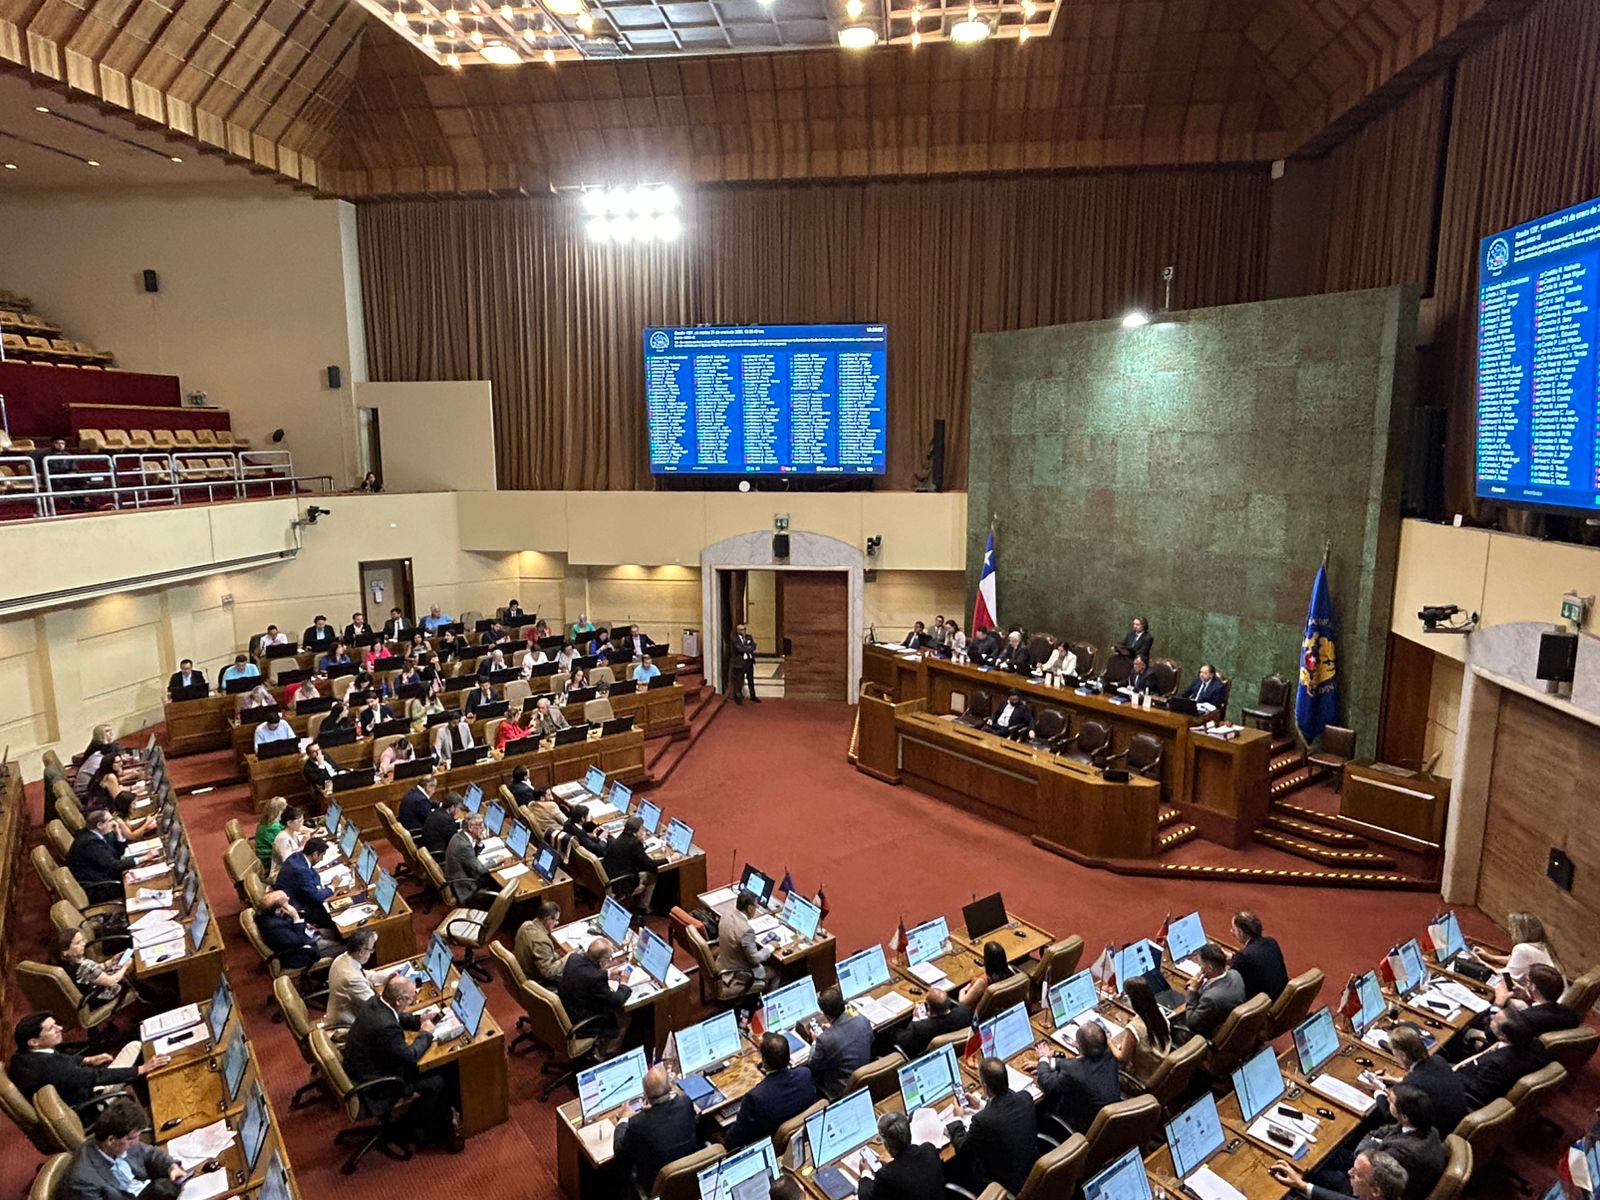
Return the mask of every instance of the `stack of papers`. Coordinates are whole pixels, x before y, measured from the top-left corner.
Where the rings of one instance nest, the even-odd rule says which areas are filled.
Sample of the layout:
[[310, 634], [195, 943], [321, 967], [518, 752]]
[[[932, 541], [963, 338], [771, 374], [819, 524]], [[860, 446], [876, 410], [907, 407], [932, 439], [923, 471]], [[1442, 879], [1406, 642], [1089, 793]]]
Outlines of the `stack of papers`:
[[180, 1200], [209, 1200], [230, 1192], [229, 1173], [225, 1168], [196, 1176], [184, 1184], [180, 1192]]
[[333, 887], [340, 887], [350, 883], [354, 878], [353, 873], [349, 867], [341, 864], [318, 871], [319, 880], [326, 886]]
[[124, 873], [125, 882], [140, 883], [150, 879], [159, 877], [167, 873], [169, 867], [163, 861], [134, 868]]
[[1443, 998], [1454, 1002], [1476, 1014], [1486, 1011], [1491, 1007], [1491, 1000], [1473, 991], [1455, 980], [1435, 980], [1432, 990]]
[[1247, 1200], [1244, 1195], [1206, 1166], [1202, 1166], [1183, 1181], [1185, 1189], [1202, 1200]]
[[528, 873], [530, 869], [525, 863], [517, 863], [503, 869], [501, 872], [502, 879], [509, 881], [509, 880], [517, 878]]
[[1375, 1099], [1354, 1086], [1324, 1072], [1308, 1082], [1310, 1089], [1363, 1116], [1370, 1114], [1376, 1107]]
[[[1314, 1140], [1292, 1121], [1273, 1114], [1264, 1114], [1248, 1127], [1248, 1132], [1253, 1138], [1272, 1147], [1274, 1151], [1293, 1159], [1299, 1159], [1307, 1153], [1310, 1141]], [[1270, 1131], [1291, 1139], [1291, 1144], [1287, 1146], [1269, 1136]]]
[[148, 969], [184, 956], [186, 952], [186, 941], [180, 929], [177, 938], [146, 947], [141, 947], [138, 951], [138, 957], [141, 968]]
[[358, 904], [332, 915], [335, 925], [342, 931], [350, 930], [376, 914], [378, 910], [375, 904]]
[[616, 1123], [609, 1118], [605, 1118], [592, 1124], [581, 1126], [578, 1131], [581, 1139], [597, 1163], [604, 1163], [610, 1160], [614, 1155], [613, 1145]]
[[1453, 1020], [1463, 1007], [1455, 998], [1445, 993], [1440, 985], [1434, 984], [1413, 994], [1408, 1002], [1413, 1007], [1434, 1013], [1446, 1021]]
[[911, 967], [911, 972], [917, 979], [930, 987], [949, 988], [950, 982], [944, 971], [931, 960]]
[[850, 1002], [858, 1014], [864, 1016], [876, 1027], [889, 1023], [911, 1009], [913, 1002], [896, 992], [890, 992], [877, 1000], [865, 995], [857, 997]]
[[236, 1142], [236, 1136], [224, 1119], [173, 1139], [163, 1148], [187, 1170], [193, 1170], [210, 1159], [219, 1157]]
[[140, 1025], [140, 1040], [150, 1041], [160, 1036], [195, 1024], [200, 1021], [199, 1005], [191, 1003], [147, 1018]]
[[174, 893], [169, 889], [158, 889], [140, 888], [134, 897], [126, 902], [126, 910], [130, 913], [146, 912], [159, 909], [170, 909], [174, 902]]
[[730, 886], [722, 888], [703, 894], [700, 898], [704, 905], [714, 909], [728, 904], [732, 904], [736, 898], [736, 889]]
[[162, 843], [160, 838], [148, 838], [128, 844], [124, 854], [137, 858], [151, 851], [161, 849]]

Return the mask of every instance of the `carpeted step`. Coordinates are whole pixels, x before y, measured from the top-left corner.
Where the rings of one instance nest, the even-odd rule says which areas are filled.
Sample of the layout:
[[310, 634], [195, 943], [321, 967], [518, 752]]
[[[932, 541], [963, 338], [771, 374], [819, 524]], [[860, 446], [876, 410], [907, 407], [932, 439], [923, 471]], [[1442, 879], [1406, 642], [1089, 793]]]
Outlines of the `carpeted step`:
[[1269, 776], [1276, 777], [1296, 769], [1306, 763], [1305, 755], [1300, 750], [1290, 750], [1272, 757], [1269, 761]]
[[1393, 870], [1397, 864], [1389, 856], [1367, 849], [1338, 849], [1318, 844], [1300, 837], [1266, 828], [1259, 828], [1253, 834], [1254, 840], [1291, 854], [1328, 866], [1368, 870]]
[[1178, 821], [1181, 816], [1180, 810], [1170, 805], [1163, 805], [1158, 812], [1158, 828], [1164, 829]]
[[1368, 844], [1365, 839], [1354, 834], [1332, 828], [1320, 822], [1282, 812], [1273, 811], [1265, 820], [1264, 827], [1335, 849], [1365, 849]]
[[1184, 822], [1165, 827], [1158, 832], [1157, 853], [1166, 852], [1193, 839], [1198, 836], [1198, 828], [1192, 824]]
[[1302, 787], [1309, 786], [1314, 780], [1309, 767], [1301, 766], [1294, 771], [1272, 780], [1270, 786], [1270, 794], [1274, 799], [1285, 796]]
[[1173, 863], [1162, 862], [1159, 866], [1160, 876], [1193, 880], [1216, 880], [1236, 883], [1245, 882], [1425, 891], [1437, 891], [1437, 881], [1393, 871], [1375, 870], [1302, 869]]

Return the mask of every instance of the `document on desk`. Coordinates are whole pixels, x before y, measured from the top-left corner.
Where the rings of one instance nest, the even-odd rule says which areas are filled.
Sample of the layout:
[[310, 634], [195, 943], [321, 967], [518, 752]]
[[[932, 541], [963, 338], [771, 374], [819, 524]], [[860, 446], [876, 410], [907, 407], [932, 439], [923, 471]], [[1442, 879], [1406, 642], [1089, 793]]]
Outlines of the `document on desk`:
[[172, 908], [174, 901], [174, 892], [169, 889], [158, 889], [140, 888], [134, 896], [126, 902], [126, 910], [130, 913], [147, 913], [155, 910]]
[[1202, 1200], [1247, 1200], [1242, 1193], [1206, 1166], [1202, 1166], [1183, 1180], [1184, 1188]]
[[530, 869], [526, 864], [519, 862], [503, 868], [500, 872], [502, 879], [507, 881], [518, 878], [528, 873]]
[[591, 1124], [582, 1126], [578, 1130], [579, 1136], [595, 1161], [602, 1164], [610, 1160], [614, 1155], [614, 1137], [616, 1125], [609, 1117]]
[[[1248, 1133], [1259, 1141], [1272, 1146], [1274, 1152], [1292, 1159], [1300, 1159], [1306, 1155], [1312, 1138], [1287, 1120], [1276, 1120], [1264, 1114], [1248, 1127]], [[1291, 1138], [1291, 1145], [1286, 1147], [1269, 1137], [1269, 1130]]]
[[186, 950], [186, 942], [179, 930], [180, 937], [139, 949], [138, 954], [139, 963], [142, 968], [148, 969], [185, 956]]
[[929, 961], [915, 965], [910, 968], [912, 974], [920, 981], [931, 987], [949, 988], [950, 982], [943, 970], [933, 962]]
[[339, 864], [318, 872], [319, 879], [325, 886], [340, 887], [352, 882], [354, 878], [353, 873], [347, 865]]
[[335, 925], [343, 932], [351, 929], [375, 915], [378, 910], [376, 905], [366, 903], [352, 906], [332, 916]]
[[731, 904], [736, 898], [736, 889], [730, 886], [722, 888], [703, 894], [700, 899], [705, 906], [714, 909], [727, 904]]
[[136, 931], [154, 929], [160, 926], [176, 926], [176, 918], [171, 910], [159, 910], [153, 909], [145, 912], [140, 916], [129, 922], [128, 927], [130, 931]]
[[1477, 1015], [1491, 1008], [1491, 1000], [1476, 993], [1459, 982], [1452, 980], [1436, 981], [1431, 989], [1445, 999], [1453, 1002]]
[[168, 871], [168, 866], [163, 861], [133, 868], [124, 873], [125, 882], [132, 883], [139, 883], [159, 877]]
[[161, 838], [150, 838], [134, 842], [127, 845], [124, 851], [125, 855], [137, 858], [151, 851], [160, 849], [162, 845]]
[[751, 930], [758, 935], [777, 928], [779, 924], [777, 917], [769, 914], [764, 914], [753, 918], [750, 922]]
[[224, 1195], [230, 1191], [228, 1170], [216, 1170], [192, 1177], [183, 1186], [179, 1194], [181, 1200], [207, 1200]]
[[1309, 1088], [1317, 1093], [1342, 1105], [1363, 1116], [1368, 1115], [1376, 1108], [1376, 1100], [1358, 1088], [1340, 1079], [1324, 1073], [1308, 1081]]
[[198, 1023], [201, 1018], [200, 1009], [198, 1003], [192, 1003], [156, 1014], [144, 1020], [140, 1026], [140, 1036], [142, 1041], [151, 1041], [163, 1035]]
[[224, 1119], [174, 1138], [163, 1148], [187, 1170], [192, 1170], [209, 1159], [218, 1157], [237, 1141], [236, 1135]]
[[173, 1031], [150, 1040], [149, 1044], [153, 1055], [170, 1055], [176, 1052], [208, 1044], [210, 1040], [210, 1036], [205, 1026], [197, 1023], [186, 1028]]
[[1414, 1008], [1419, 1008], [1437, 1015], [1447, 1021], [1453, 1020], [1461, 1011], [1463, 1006], [1452, 996], [1445, 993], [1439, 985], [1435, 984], [1413, 994], [1407, 1002]]
[[948, 1120], [934, 1108], [922, 1107], [913, 1112], [910, 1123], [913, 1142], [930, 1145], [939, 1150], [950, 1143], [945, 1127]]

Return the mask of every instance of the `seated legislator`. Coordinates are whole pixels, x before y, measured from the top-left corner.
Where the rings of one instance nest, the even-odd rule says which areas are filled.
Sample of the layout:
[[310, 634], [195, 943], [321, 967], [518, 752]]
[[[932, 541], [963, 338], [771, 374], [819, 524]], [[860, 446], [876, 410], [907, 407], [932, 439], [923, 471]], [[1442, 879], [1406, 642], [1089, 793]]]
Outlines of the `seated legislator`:
[[1000, 653], [1001, 643], [997, 632], [991, 625], [975, 629], [974, 635], [968, 645], [967, 650], [968, 660], [975, 665], [985, 665], [992, 664]]
[[376, 693], [372, 693], [355, 714], [355, 721], [359, 736], [366, 737], [372, 736], [372, 730], [376, 725], [395, 718], [393, 712], [383, 703]]
[[[64, 1030], [50, 1013], [38, 1012], [23, 1016], [14, 1029], [15, 1052], [7, 1065], [7, 1073], [23, 1096], [30, 1098], [44, 1086], [54, 1086], [65, 1104], [76, 1108], [92, 1101], [98, 1089], [127, 1085], [170, 1062], [170, 1056], [162, 1055], [134, 1065], [118, 1065], [110, 1053], [87, 1054], [87, 1046], [76, 1049], [63, 1047]], [[132, 1043], [135, 1059], [140, 1042]]]
[[415, 840], [419, 848], [426, 849], [438, 865], [445, 862], [450, 842], [461, 829], [460, 823], [468, 811], [459, 794], [451, 793], [431, 805], [420, 834]]
[[[301, 705], [305, 702], [321, 698], [322, 693], [316, 676], [312, 676], [290, 685], [284, 690], [284, 704], [294, 706], [296, 712], [301, 711]], [[258, 684], [254, 690], [242, 698], [241, 710], [246, 707], [272, 707], [277, 703], [270, 690], [263, 684]]]
[[390, 782], [394, 777], [395, 768], [400, 764], [415, 761], [415, 752], [407, 737], [397, 737], [387, 745], [379, 756], [375, 768], [380, 782]]
[[301, 645], [304, 650], [320, 653], [326, 651], [337, 638], [336, 632], [328, 623], [325, 615], [317, 613], [311, 626], [306, 627], [302, 634]]
[[447, 769], [450, 762], [457, 752], [472, 748], [476, 743], [472, 732], [470, 716], [464, 712], [453, 720], [441, 723], [435, 727], [433, 739], [433, 753], [439, 760], [441, 765]]
[[254, 748], [258, 751], [263, 745], [272, 742], [297, 740], [298, 735], [290, 723], [283, 718], [281, 711], [274, 710], [268, 719], [257, 724], [253, 738]]
[[517, 804], [527, 806], [537, 803], [544, 795], [544, 790], [530, 783], [530, 775], [527, 767], [519, 766], [513, 769], [508, 789]]
[[53, 951], [59, 965], [73, 977], [75, 983], [90, 1003], [98, 1004], [116, 998], [123, 990], [133, 966], [131, 958], [124, 961], [107, 961], [94, 958], [87, 953], [88, 942], [83, 929], [69, 926], [56, 931], [53, 940]]
[[432, 605], [429, 614], [422, 619], [421, 628], [430, 634], [442, 626], [451, 624], [455, 621], [453, 616], [443, 613], [438, 605]]
[[287, 800], [280, 795], [269, 799], [264, 806], [255, 834], [254, 848], [264, 872], [272, 872], [277, 866], [273, 856], [273, 850], [277, 836], [283, 829], [283, 816], [289, 806]]
[[1193, 700], [1202, 711], [1214, 711], [1222, 706], [1226, 698], [1227, 688], [1210, 663], [1203, 663], [1196, 677], [1180, 695], [1185, 698]]
[[1506, 1095], [1517, 1080], [1543, 1066], [1547, 1060], [1547, 1055], [1524, 1015], [1512, 1008], [1496, 1012], [1491, 1019], [1491, 1031], [1497, 1039], [1489, 1048], [1457, 1065], [1455, 1070], [1462, 1077], [1470, 1110], [1480, 1108]]
[[1173, 1047], [1172, 1032], [1168, 1018], [1157, 1002], [1147, 980], [1141, 976], [1133, 976], [1124, 985], [1125, 996], [1135, 1015], [1112, 1045], [1113, 1053], [1121, 1067], [1142, 1083], [1148, 1081]]
[[405, 716], [415, 730], [426, 729], [428, 719], [437, 714], [445, 711], [445, 706], [436, 688], [430, 688], [425, 696], [412, 696], [406, 701]]
[[322, 929], [333, 928], [333, 923], [324, 905], [333, 894], [333, 889], [322, 882], [314, 865], [327, 849], [327, 843], [319, 837], [312, 837], [302, 850], [285, 858], [275, 881], [279, 889], [286, 893], [289, 901], [303, 918]]
[[318, 796], [322, 795], [334, 776], [339, 773], [338, 768], [327, 759], [324, 752], [318, 743], [312, 742], [306, 748], [306, 758], [302, 768], [302, 774], [311, 793]]
[[865, 1016], [847, 1011], [841, 990], [836, 986], [829, 986], [818, 995], [818, 1006], [827, 1023], [813, 1042], [809, 1065], [817, 1089], [822, 1096], [830, 1100], [842, 1098], [852, 1073], [872, 1059], [873, 1030], [871, 1023]]
[[1124, 657], [1141, 657], [1147, 660], [1153, 651], [1153, 637], [1149, 631], [1145, 618], [1137, 616], [1132, 619], [1130, 630], [1113, 648], [1113, 652]]
[[534, 667], [547, 663], [549, 659], [542, 648], [534, 641], [530, 640], [527, 645], [519, 663], [524, 678], [530, 678]]
[[580, 667], [574, 667], [569, 676], [562, 686], [561, 704], [570, 703], [567, 698], [572, 692], [591, 687], [586, 670]]
[[1518, 1007], [1525, 1021], [1534, 1029], [1535, 1035], [1577, 1028], [1582, 1022], [1582, 1018], [1576, 1010], [1559, 1001], [1565, 989], [1565, 982], [1559, 970], [1546, 964], [1536, 963], [1528, 968], [1527, 975], [1529, 998], [1525, 1007], [1517, 999], [1510, 1002], [1513, 1007]]
[[570, 1022], [575, 1026], [595, 1018], [595, 1023], [586, 1027], [586, 1031], [598, 1039], [600, 1058], [609, 1057], [620, 1045], [627, 1027], [623, 1010], [632, 991], [626, 984], [612, 984], [609, 974], [614, 952], [612, 943], [604, 938], [594, 938], [583, 953], [575, 952], [568, 956], [556, 990]]
[[388, 619], [385, 623], [382, 632], [383, 636], [390, 641], [399, 640], [411, 626], [409, 622], [399, 608], [392, 608]]
[[[363, 1091], [360, 1109], [365, 1116], [385, 1116], [404, 1096], [415, 1096], [407, 1121], [419, 1141], [452, 1141], [452, 1150], [460, 1147], [458, 1114], [446, 1104], [445, 1081], [438, 1072], [421, 1073], [416, 1065], [432, 1045], [434, 1019], [407, 1011], [416, 1000], [416, 983], [406, 972], [398, 972], [385, 982], [380, 992], [363, 1005], [351, 1026], [343, 1048], [343, 1063], [353, 1082], [359, 1084], [391, 1077], [400, 1082]], [[416, 1032], [418, 1036], [408, 1042], [406, 1032]]]
[[255, 679], [260, 677], [260, 671], [256, 664], [250, 661], [246, 655], [238, 654], [231, 665], [227, 666], [220, 674], [220, 682], [225, 687], [228, 683], [238, 679]]
[[500, 699], [493, 684], [486, 679], [482, 679], [478, 684], [468, 690], [464, 704], [465, 712], [469, 717], [475, 715], [480, 708], [494, 703]]
[[664, 1066], [656, 1065], [646, 1073], [643, 1083], [645, 1106], [643, 1111], [617, 1125], [614, 1135], [614, 1151], [619, 1160], [647, 1195], [659, 1170], [668, 1163], [697, 1152], [704, 1145], [697, 1131], [697, 1114], [690, 1098], [675, 1088]]
[[420, 776], [417, 781], [402, 797], [396, 815], [403, 827], [415, 838], [420, 838], [429, 813], [433, 810], [433, 797], [438, 785], [436, 776]]
[[1405, 1169], [1407, 1179], [1402, 1200], [1426, 1200], [1445, 1172], [1449, 1156], [1438, 1130], [1432, 1106], [1427, 1094], [1407, 1084], [1401, 1084], [1389, 1090], [1387, 1099], [1392, 1121], [1372, 1129], [1352, 1149], [1338, 1148], [1310, 1175], [1310, 1179], [1336, 1193], [1341, 1191], [1350, 1167], [1359, 1154], [1388, 1153]]
[[1086, 1133], [1102, 1108], [1122, 1099], [1117, 1060], [1110, 1050], [1105, 1029], [1091, 1021], [1085, 1021], [1078, 1027], [1075, 1040], [1079, 1055], [1071, 1059], [1057, 1048], [1053, 1054], [1038, 1058], [1036, 1076], [1047, 1111], [1059, 1117], [1075, 1133]]
[[541, 697], [537, 703], [534, 715], [534, 730], [542, 737], [570, 728], [570, 724], [560, 710], [552, 705], [547, 697]]
[[370, 960], [377, 944], [377, 932], [369, 929], [355, 931], [346, 938], [343, 952], [334, 958], [328, 972], [328, 993], [327, 1008], [320, 1025], [334, 1038], [341, 1039], [354, 1022], [360, 1010], [377, 993], [388, 974], [368, 971], [365, 966]]
[[519, 709], [510, 711], [500, 723], [496, 731], [495, 746], [497, 752], [503, 754], [508, 743], [528, 737], [531, 731]]
[[527, 977], [548, 986], [556, 986], [560, 981], [568, 955], [554, 940], [554, 930], [560, 926], [561, 908], [555, 901], [544, 900], [540, 904], [536, 916], [524, 922], [518, 929], [514, 943], [514, 955]]
[[910, 1061], [926, 1053], [929, 1043], [939, 1036], [970, 1027], [973, 1021], [972, 1009], [955, 1001], [944, 989], [936, 987], [928, 991], [925, 1002], [927, 1015], [913, 1020], [896, 1038], [896, 1045]]
[[288, 806], [282, 812], [279, 831], [273, 841], [271, 852], [271, 863], [268, 873], [269, 879], [275, 879], [285, 860], [305, 847], [312, 836], [305, 819], [305, 810], [298, 806]]
[[125, 846], [116, 838], [114, 817], [107, 809], [95, 809], [87, 812], [85, 828], [75, 833], [65, 864], [92, 904], [119, 902], [123, 897], [123, 872], [161, 857], [159, 849], [151, 851], [136, 859], [125, 854]]
[[1196, 954], [1201, 974], [1186, 990], [1184, 1021], [1192, 1035], [1208, 1038], [1216, 1031], [1231, 1012], [1249, 998], [1239, 972], [1229, 967], [1226, 955], [1216, 944], [1207, 942]]
[[344, 629], [343, 638], [346, 643], [352, 643], [356, 637], [363, 636], [371, 632], [365, 613], [358, 612], [352, 614], [351, 621]]
[[[741, 889], [736, 899], [735, 906], [721, 921], [717, 943], [717, 968], [720, 973], [747, 973], [750, 977], [747, 990], [755, 991], [765, 986], [767, 979], [765, 964], [775, 951], [775, 945], [764, 945], [759, 942], [751, 925], [751, 915], [758, 907], [757, 896], [747, 889]], [[742, 977], [734, 982], [744, 983]]]
[[1472, 953], [1483, 964], [1502, 973], [1502, 978], [1496, 981], [1497, 1002], [1503, 1006], [1513, 994], [1527, 999], [1527, 971], [1533, 964], [1540, 963], [1559, 969], [1561, 965], [1540, 919], [1530, 912], [1517, 911], [1509, 914], [1506, 925], [1514, 943], [1508, 955], [1499, 956], [1482, 947], [1474, 947]]
[[1141, 656], [1135, 656], [1132, 661], [1130, 672], [1121, 689], [1124, 693], [1140, 694], [1149, 692], [1154, 683], [1153, 674], [1149, 671], [1145, 658]]
[[931, 640], [922, 621], [917, 621], [912, 629], [906, 636], [901, 643], [903, 647], [920, 650], [930, 646]]
[[1025, 740], [1034, 727], [1034, 717], [1030, 706], [1024, 701], [1019, 692], [1011, 691], [1008, 696], [1005, 704], [990, 718], [989, 729], [1016, 741]]
[[509, 665], [505, 660], [504, 650], [497, 648], [486, 655], [480, 657], [475, 674], [480, 680], [488, 676], [493, 672], [505, 670]]
[[652, 644], [648, 635], [643, 635], [637, 624], [630, 624], [628, 631], [622, 640], [621, 647], [627, 650], [634, 661], [646, 657], [647, 648]]
[[1033, 669], [1033, 660], [1020, 630], [1013, 629], [1008, 634], [995, 659], [995, 665], [1002, 669], [1025, 675], [1031, 674]]
[[659, 677], [661, 673], [659, 667], [655, 665], [652, 656], [644, 654], [632, 670], [632, 678], [637, 682], [646, 684], [652, 679]]
[[310, 927], [292, 903], [288, 894], [279, 888], [265, 893], [256, 912], [257, 930], [263, 942], [283, 968], [302, 969], [323, 960], [330, 960], [342, 952], [340, 942], [323, 936]]
[[742, 1100], [736, 1120], [726, 1139], [731, 1151], [772, 1136], [781, 1125], [815, 1103], [817, 1094], [810, 1069], [806, 1066], [792, 1067], [790, 1046], [784, 1034], [768, 1032], [761, 1037], [759, 1048], [762, 1079]]
[[167, 690], [169, 697], [180, 690], [208, 683], [202, 672], [194, 671], [193, 660], [186, 658], [179, 663], [179, 670], [170, 677]]
[[1261, 993], [1267, 995], [1270, 1001], [1275, 1001], [1288, 985], [1288, 974], [1280, 947], [1275, 939], [1264, 935], [1264, 927], [1259, 915], [1243, 909], [1233, 917], [1232, 928], [1240, 949], [1233, 954], [1230, 966], [1240, 975], [1245, 987], [1245, 999]]
[[348, 665], [354, 662], [348, 648], [342, 639], [335, 638], [331, 647], [316, 659], [316, 668], [321, 674], [326, 674], [331, 667]]
[[281, 632], [276, 624], [269, 624], [261, 638], [259, 645], [264, 649], [268, 647], [288, 644], [287, 635]]
[[1040, 672], [1048, 682], [1059, 687], [1066, 676], [1078, 676], [1078, 658], [1065, 641], [1056, 641], [1049, 656], [1041, 667]]
[[983, 1060], [978, 1073], [987, 1102], [965, 1125], [958, 1119], [947, 1128], [956, 1153], [951, 1165], [951, 1175], [970, 1180], [979, 1191], [989, 1183], [998, 1183], [1012, 1194], [1019, 1192], [1039, 1154], [1037, 1111], [1028, 1091], [1012, 1091], [1005, 1062], [991, 1057]]
[[178, 1181], [185, 1175], [182, 1166], [163, 1150], [143, 1141], [143, 1133], [152, 1125], [148, 1112], [137, 1102], [124, 1096], [111, 1101], [86, 1131], [86, 1138], [74, 1151], [55, 1194], [65, 1200], [126, 1200], [131, 1196], [141, 1196], [148, 1200], [171, 1200], [179, 1194]]
[[465, 818], [462, 828], [452, 837], [446, 849], [444, 868], [445, 877], [457, 904], [469, 908], [475, 907], [480, 899], [487, 902], [496, 892], [490, 870], [482, 861], [480, 856], [484, 834], [484, 820], [481, 814], [469, 813]]
[[[636, 814], [625, 819], [622, 831], [608, 843], [602, 859], [607, 878], [614, 880], [633, 874], [640, 881], [631, 895], [642, 913], [648, 914], [658, 880], [658, 873], [667, 863], [667, 859], [655, 859], [647, 852], [642, 835], [643, 819]], [[618, 894], [618, 900], [626, 898]]]
[[927, 628], [926, 633], [931, 648], [937, 651], [948, 650], [949, 633], [944, 616], [938, 613]]
[[[1448, 1136], [1470, 1110], [1465, 1080], [1442, 1056], [1431, 1053], [1419, 1027], [1409, 1022], [1399, 1022], [1389, 1032], [1390, 1051], [1405, 1070], [1403, 1077], [1383, 1070], [1376, 1071], [1377, 1076], [1390, 1090], [1402, 1083], [1427, 1095], [1434, 1118], [1434, 1124], [1442, 1136]], [[1387, 1113], [1386, 1098], [1380, 1097], [1377, 1111], [1380, 1116]]]
[[1309, 1180], [1293, 1165], [1280, 1159], [1270, 1169], [1273, 1178], [1291, 1190], [1290, 1195], [1315, 1200], [1344, 1200], [1352, 1195], [1357, 1200], [1403, 1200], [1407, 1193], [1407, 1175], [1403, 1166], [1392, 1156], [1381, 1151], [1363, 1148], [1357, 1155], [1343, 1186], [1332, 1189]]
[[968, 650], [968, 639], [954, 619], [946, 621], [947, 630], [946, 647], [952, 658], [959, 658], [965, 656]]
[[[568, 842], [579, 845], [592, 854], [599, 856], [604, 854], [606, 838], [603, 830], [589, 819], [587, 806], [577, 803], [568, 813], [561, 830], [561, 837]], [[726, 928], [725, 920], [722, 928]]]
[[921, 1200], [944, 1195], [945, 1179], [943, 1164], [938, 1150], [930, 1144], [914, 1142], [909, 1120], [904, 1113], [892, 1111], [880, 1116], [877, 1121], [878, 1132], [889, 1158], [874, 1174], [859, 1179], [858, 1200]]

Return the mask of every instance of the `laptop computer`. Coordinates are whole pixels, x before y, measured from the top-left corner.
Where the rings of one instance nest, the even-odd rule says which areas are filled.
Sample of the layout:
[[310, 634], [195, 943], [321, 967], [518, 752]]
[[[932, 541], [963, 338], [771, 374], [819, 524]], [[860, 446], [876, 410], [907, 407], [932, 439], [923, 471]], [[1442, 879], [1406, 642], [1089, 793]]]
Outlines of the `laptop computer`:
[[1001, 893], [997, 892], [964, 906], [963, 915], [969, 940], [976, 942], [993, 932], [1005, 927], [1009, 921]]

